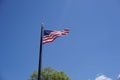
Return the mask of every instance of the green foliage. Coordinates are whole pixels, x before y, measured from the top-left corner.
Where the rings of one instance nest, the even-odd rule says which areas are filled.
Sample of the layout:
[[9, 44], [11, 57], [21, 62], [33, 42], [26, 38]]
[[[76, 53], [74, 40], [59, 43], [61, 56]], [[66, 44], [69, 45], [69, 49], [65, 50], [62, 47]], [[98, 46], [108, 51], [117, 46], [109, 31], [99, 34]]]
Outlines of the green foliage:
[[[41, 79], [44, 80], [70, 80], [70, 78], [62, 71], [58, 71], [51, 67], [47, 67], [43, 69], [42, 68]], [[31, 75], [29, 80], [37, 80], [37, 78], [38, 74], [35, 70], [32, 75]]]
[[32, 75], [31, 75], [29, 80], [37, 80], [38, 73], [36, 72], [38, 71], [34, 71]]

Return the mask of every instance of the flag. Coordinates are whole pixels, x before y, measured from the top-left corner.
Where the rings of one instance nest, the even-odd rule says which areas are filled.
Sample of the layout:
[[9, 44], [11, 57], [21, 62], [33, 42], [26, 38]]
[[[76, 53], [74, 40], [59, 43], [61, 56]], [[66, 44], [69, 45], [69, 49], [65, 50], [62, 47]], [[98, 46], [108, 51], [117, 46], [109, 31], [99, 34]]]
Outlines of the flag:
[[47, 43], [52, 42], [57, 38], [61, 36], [64, 36], [68, 34], [69, 33], [69, 29], [65, 29], [61, 31], [51, 30], [44, 30], [43, 41], [42, 42], [43, 44]]

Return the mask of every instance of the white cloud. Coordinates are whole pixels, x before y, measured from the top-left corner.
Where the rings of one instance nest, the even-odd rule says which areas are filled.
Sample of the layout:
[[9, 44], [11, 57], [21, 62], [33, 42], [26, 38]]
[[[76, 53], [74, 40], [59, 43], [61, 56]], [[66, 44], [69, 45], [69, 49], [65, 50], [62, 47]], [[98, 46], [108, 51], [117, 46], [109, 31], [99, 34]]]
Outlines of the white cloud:
[[118, 76], [118, 79], [120, 79], [120, 73]]
[[112, 79], [104, 75], [101, 75], [95, 78], [97, 79], [94, 80], [112, 80]]

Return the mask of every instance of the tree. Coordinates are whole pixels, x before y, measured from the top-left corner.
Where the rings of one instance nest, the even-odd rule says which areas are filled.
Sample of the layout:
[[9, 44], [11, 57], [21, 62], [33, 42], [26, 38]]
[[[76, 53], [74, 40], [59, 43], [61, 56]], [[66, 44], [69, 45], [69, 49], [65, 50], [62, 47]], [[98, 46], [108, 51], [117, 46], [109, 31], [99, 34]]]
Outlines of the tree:
[[[41, 79], [44, 80], [70, 80], [70, 78], [62, 71], [55, 70], [55, 69], [51, 67], [47, 67], [43, 69], [42, 70], [41, 75]], [[37, 80], [38, 75], [37, 71], [34, 71], [32, 75], [31, 75], [29, 80]]]

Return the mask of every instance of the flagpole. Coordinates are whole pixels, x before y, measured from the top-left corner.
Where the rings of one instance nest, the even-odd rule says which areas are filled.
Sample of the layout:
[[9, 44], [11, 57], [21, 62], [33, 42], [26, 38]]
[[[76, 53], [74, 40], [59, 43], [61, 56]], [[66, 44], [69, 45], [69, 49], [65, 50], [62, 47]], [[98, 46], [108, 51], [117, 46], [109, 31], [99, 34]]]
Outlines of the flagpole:
[[41, 31], [40, 44], [39, 54], [39, 58], [38, 71], [38, 80], [41, 80], [41, 75], [42, 63], [42, 47], [43, 35], [43, 22], [41, 25]]

